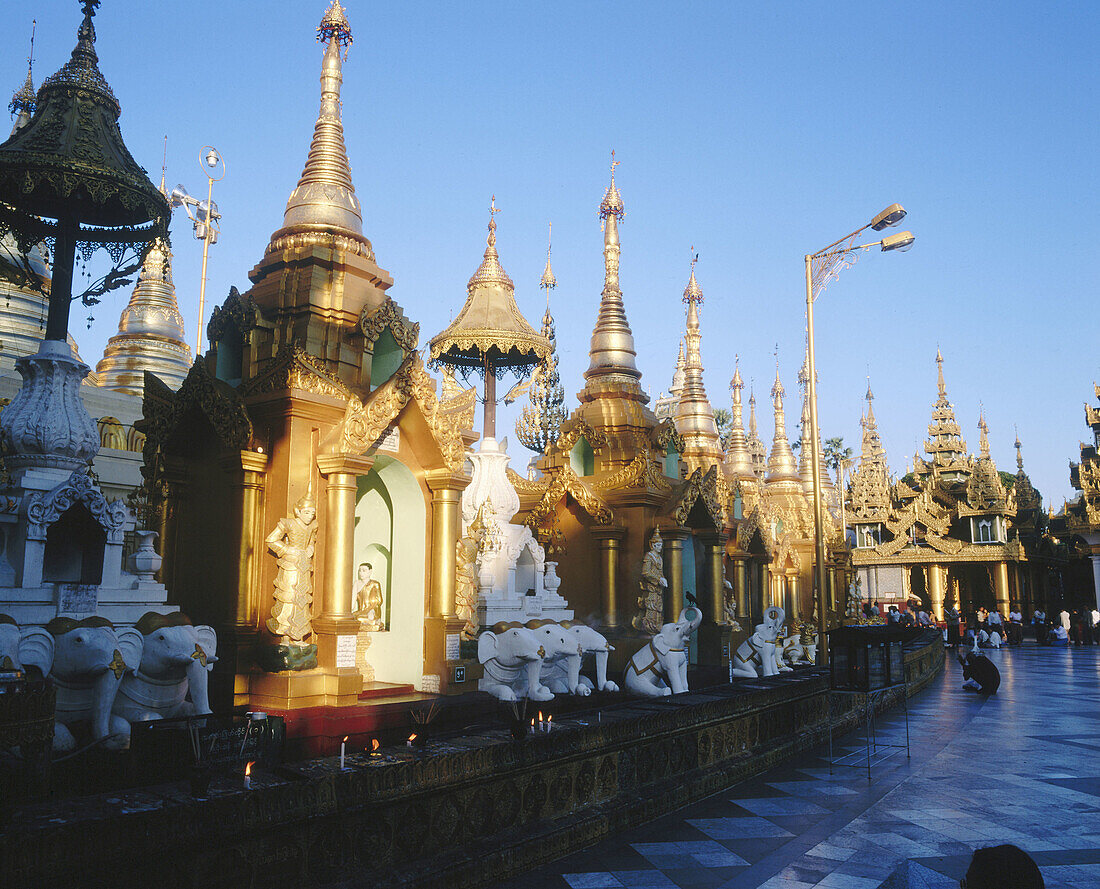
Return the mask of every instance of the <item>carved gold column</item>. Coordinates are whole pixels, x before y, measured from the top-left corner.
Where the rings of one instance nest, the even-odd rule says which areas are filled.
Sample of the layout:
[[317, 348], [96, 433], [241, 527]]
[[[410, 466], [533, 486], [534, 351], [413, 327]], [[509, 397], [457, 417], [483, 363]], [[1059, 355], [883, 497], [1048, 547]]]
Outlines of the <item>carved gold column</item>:
[[943, 568], [938, 565], [929, 565], [928, 570], [928, 589], [934, 619], [941, 622], [944, 618], [943, 614], [944, 604], [944, 589]]
[[619, 564], [622, 543], [626, 530], [619, 528], [600, 528], [592, 532], [593, 538], [597, 541], [599, 548], [599, 571], [603, 617], [604, 628], [615, 628], [619, 626], [620, 583]]
[[799, 600], [800, 590], [799, 575], [793, 574], [787, 578], [787, 588], [790, 606], [789, 612], [787, 616], [789, 620], [793, 620], [799, 616], [800, 610], [800, 604]]
[[235, 622], [239, 628], [255, 629], [259, 627], [259, 560], [258, 551], [261, 534], [262, 504], [268, 455], [260, 452], [241, 450], [240, 455], [240, 465], [243, 471], [241, 498], [241, 522], [240, 545], [238, 557], [238, 598], [236, 607]]
[[1002, 561], [995, 564], [993, 575], [994, 577], [994, 591], [997, 610], [1006, 616], [1008, 613], [1009, 605], [1007, 563]]
[[[473, 673], [477, 661], [464, 661], [461, 654], [461, 635], [466, 620], [457, 616], [455, 599], [457, 560], [456, 549], [461, 531], [460, 505], [462, 492], [471, 479], [468, 475], [441, 469], [425, 474], [425, 482], [432, 493], [431, 508], [431, 546], [429, 572], [429, 617], [425, 620], [424, 671], [426, 675], [439, 676], [441, 694], [468, 692], [477, 678]], [[465, 681], [457, 683], [453, 680], [464, 675]], [[455, 670], [458, 666], [465, 667], [461, 674]]]
[[[711, 619], [716, 623], [727, 623], [725, 608], [724, 566], [725, 542], [721, 537], [707, 539], [705, 546], [708, 558], [708, 563], [710, 587], [710, 601]], [[699, 597], [700, 603], [703, 597]]]
[[352, 590], [354, 571], [354, 536], [357, 477], [369, 473], [374, 458], [343, 454], [324, 454], [317, 457], [317, 465], [326, 480], [325, 508], [321, 519], [324, 523], [324, 541], [323, 574], [321, 586], [321, 615], [313, 621], [314, 637], [318, 645], [318, 665], [325, 673], [334, 677], [335, 682], [326, 685], [326, 698], [330, 704], [343, 705], [355, 703], [363, 683], [362, 675], [355, 663], [356, 641], [360, 623], [353, 615]]
[[684, 606], [683, 546], [689, 537], [689, 532], [677, 529], [662, 531], [664, 546], [664, 563], [668, 585], [668, 596], [666, 600], [665, 620], [670, 622], [677, 620]]
[[754, 608], [753, 617], [753, 621], [761, 620], [764, 610], [770, 605], [771, 587], [770, 566], [768, 562], [764, 561], [758, 562], [760, 569], [760, 575], [759, 596], [758, 609]]
[[748, 592], [747, 561], [743, 558], [735, 558], [733, 564], [733, 578], [734, 594], [737, 607], [737, 616], [739, 620], [749, 621], [751, 615]]

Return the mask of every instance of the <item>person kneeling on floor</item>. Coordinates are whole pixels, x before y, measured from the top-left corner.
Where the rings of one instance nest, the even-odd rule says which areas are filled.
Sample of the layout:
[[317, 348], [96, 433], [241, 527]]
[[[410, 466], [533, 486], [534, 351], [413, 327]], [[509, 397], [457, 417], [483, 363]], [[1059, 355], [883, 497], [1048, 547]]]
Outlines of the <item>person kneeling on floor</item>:
[[983, 695], [991, 695], [996, 693], [999, 687], [1001, 679], [998, 669], [985, 655], [976, 653], [971, 650], [959, 649], [958, 658], [962, 667], [964, 680], [963, 688], [976, 690]]

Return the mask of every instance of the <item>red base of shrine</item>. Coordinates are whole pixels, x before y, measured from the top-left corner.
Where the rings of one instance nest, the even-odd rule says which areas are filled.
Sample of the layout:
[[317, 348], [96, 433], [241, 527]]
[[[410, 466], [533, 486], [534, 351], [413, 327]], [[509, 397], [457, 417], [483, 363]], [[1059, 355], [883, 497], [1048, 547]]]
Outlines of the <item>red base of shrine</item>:
[[287, 737], [284, 758], [290, 760], [339, 755], [341, 742], [347, 736], [346, 751], [350, 753], [370, 749], [372, 740], [385, 733], [384, 743], [393, 744], [392, 735], [412, 731], [409, 710], [422, 702], [431, 700], [438, 696], [416, 692], [413, 686], [381, 682], [370, 682], [359, 696], [359, 704], [349, 707], [316, 707], [284, 710], [272, 709], [266, 711], [285, 719]]

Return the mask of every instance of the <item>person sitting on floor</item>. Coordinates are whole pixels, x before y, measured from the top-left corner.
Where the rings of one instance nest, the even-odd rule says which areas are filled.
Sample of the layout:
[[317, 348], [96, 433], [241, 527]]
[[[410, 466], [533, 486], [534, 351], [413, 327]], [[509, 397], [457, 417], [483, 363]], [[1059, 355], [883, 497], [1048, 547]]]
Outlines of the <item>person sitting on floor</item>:
[[960, 649], [958, 653], [958, 658], [962, 668], [964, 680], [963, 689], [972, 689], [983, 695], [991, 695], [996, 693], [1001, 681], [998, 669], [985, 655], [968, 650]]
[[1069, 643], [1069, 635], [1067, 629], [1060, 625], [1055, 625], [1048, 635], [1049, 645], [1068, 647]]
[[1037, 864], [1026, 852], [1011, 843], [997, 846], [980, 848], [975, 851], [965, 876], [960, 883], [961, 889], [1045, 889], [1045, 883]]
[[998, 649], [1001, 647], [1003, 640], [999, 632], [995, 631], [989, 632], [985, 630], [979, 630], [977, 637], [979, 647], [984, 648], [993, 648]]

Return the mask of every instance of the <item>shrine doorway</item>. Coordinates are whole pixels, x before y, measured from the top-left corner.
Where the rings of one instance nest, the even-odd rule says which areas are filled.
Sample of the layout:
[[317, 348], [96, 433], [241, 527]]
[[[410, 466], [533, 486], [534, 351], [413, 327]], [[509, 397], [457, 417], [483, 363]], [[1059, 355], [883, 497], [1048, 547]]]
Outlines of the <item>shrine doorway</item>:
[[354, 540], [356, 573], [364, 561], [372, 566], [371, 578], [381, 584], [385, 629], [370, 633], [369, 643], [362, 654], [373, 670], [375, 679], [381, 682], [411, 684], [419, 688], [423, 677], [423, 645], [425, 606], [425, 568], [427, 529], [427, 513], [424, 494], [412, 471], [395, 457], [378, 455], [370, 472], [358, 479]]

